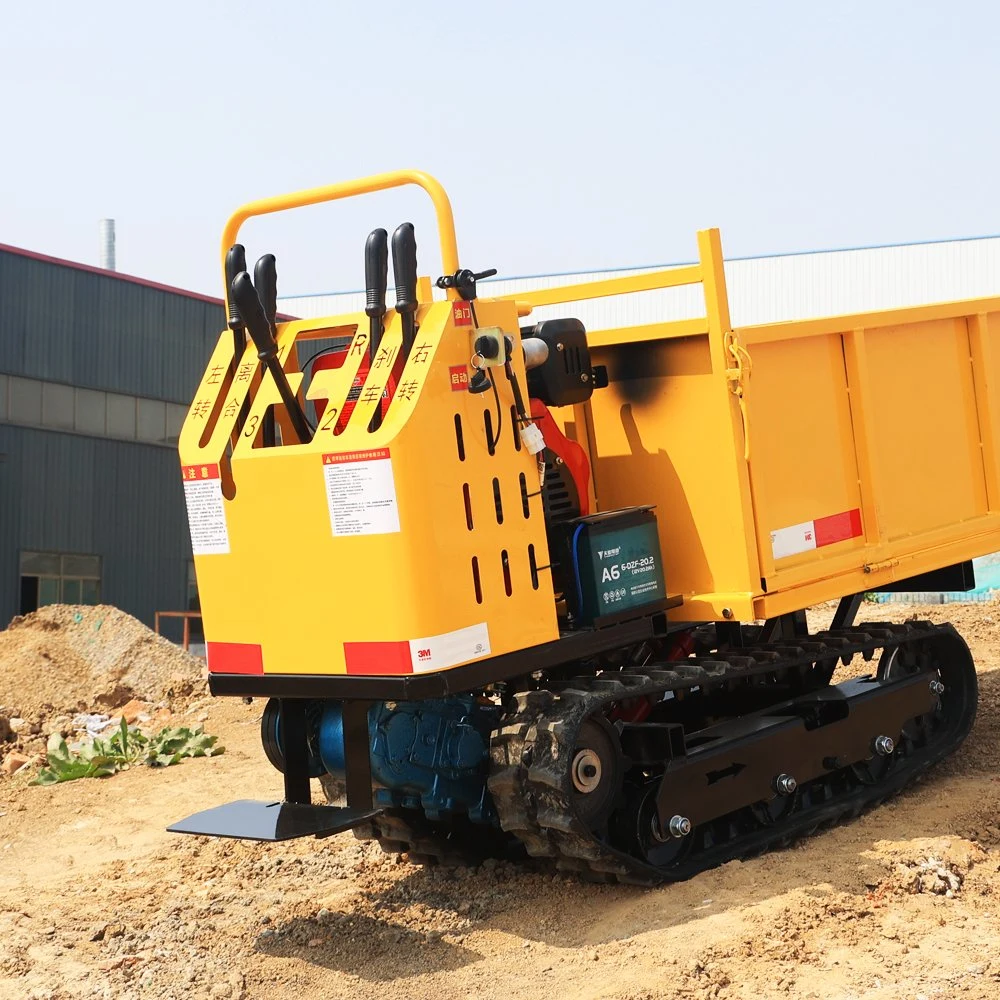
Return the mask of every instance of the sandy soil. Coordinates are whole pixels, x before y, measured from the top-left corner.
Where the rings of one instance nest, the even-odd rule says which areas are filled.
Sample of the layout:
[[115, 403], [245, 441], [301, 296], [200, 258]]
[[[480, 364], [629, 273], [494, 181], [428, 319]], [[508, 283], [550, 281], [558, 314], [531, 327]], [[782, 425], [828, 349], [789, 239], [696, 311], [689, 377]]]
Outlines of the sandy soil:
[[[995, 998], [1000, 990], [1000, 606], [919, 609], [919, 616], [960, 623], [980, 661], [982, 696], [977, 726], [962, 750], [917, 787], [859, 820], [749, 863], [732, 863], [682, 884], [652, 890], [586, 885], [540, 869], [489, 863], [476, 871], [421, 870], [349, 836], [271, 846], [168, 835], [165, 825], [194, 811], [234, 798], [279, 796], [281, 783], [258, 749], [259, 706], [221, 700], [186, 708], [228, 746], [224, 756], [52, 787], [28, 787], [24, 773], [0, 782], [0, 998], [262, 998], [499, 998], [568, 997], [630, 999], [787, 997], [840, 998]], [[886, 617], [904, 618], [914, 610], [894, 606]]]

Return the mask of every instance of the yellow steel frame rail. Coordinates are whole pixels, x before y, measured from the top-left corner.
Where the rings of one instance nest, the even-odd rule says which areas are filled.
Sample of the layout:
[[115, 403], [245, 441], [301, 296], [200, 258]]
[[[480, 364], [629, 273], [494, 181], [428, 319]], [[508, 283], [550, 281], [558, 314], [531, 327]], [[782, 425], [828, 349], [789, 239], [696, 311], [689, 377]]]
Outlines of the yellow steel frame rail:
[[[296, 208], [304, 207], [413, 184], [422, 188], [431, 198], [436, 214], [443, 269], [445, 273], [452, 273], [458, 269], [458, 251], [453, 215], [450, 201], [442, 185], [431, 175], [419, 170], [400, 170], [259, 200], [245, 204], [230, 216], [223, 231], [221, 246], [223, 281], [225, 287], [225, 260], [228, 250], [236, 241], [241, 226], [250, 218]], [[448, 289], [448, 298], [455, 299], [459, 296], [456, 290]], [[227, 311], [229, 290], [226, 286]]]

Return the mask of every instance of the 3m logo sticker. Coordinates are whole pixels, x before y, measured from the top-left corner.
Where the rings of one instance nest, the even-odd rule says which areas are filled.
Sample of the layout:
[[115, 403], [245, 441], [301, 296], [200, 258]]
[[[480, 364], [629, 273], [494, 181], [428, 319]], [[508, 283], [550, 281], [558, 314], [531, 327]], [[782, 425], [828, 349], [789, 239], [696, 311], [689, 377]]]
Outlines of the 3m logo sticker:
[[461, 391], [466, 390], [469, 384], [469, 379], [468, 366], [464, 365], [449, 366], [449, 374], [450, 384], [452, 391]]
[[485, 622], [452, 632], [410, 641], [411, 660], [414, 672], [423, 672], [443, 669], [486, 656], [490, 654], [490, 647], [488, 629]]
[[471, 306], [468, 302], [460, 301], [453, 302], [453, 319], [455, 326], [468, 326], [472, 325], [472, 311]]

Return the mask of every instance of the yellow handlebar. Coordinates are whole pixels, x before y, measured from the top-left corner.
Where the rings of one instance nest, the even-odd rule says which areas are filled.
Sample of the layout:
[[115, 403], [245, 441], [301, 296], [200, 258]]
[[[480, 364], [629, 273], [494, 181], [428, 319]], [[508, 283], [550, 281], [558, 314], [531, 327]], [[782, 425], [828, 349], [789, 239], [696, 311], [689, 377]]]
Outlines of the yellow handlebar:
[[[228, 249], [235, 243], [242, 224], [253, 217], [379, 191], [410, 184], [422, 187], [432, 199], [436, 214], [444, 274], [454, 273], [459, 267], [456, 235], [450, 201], [442, 185], [432, 175], [416, 170], [399, 170], [354, 180], [254, 201], [241, 206], [228, 220], [223, 232], [221, 250], [226, 303], [228, 309], [230, 293], [225, 280], [225, 260]], [[455, 289], [448, 289], [448, 298], [458, 298]]]

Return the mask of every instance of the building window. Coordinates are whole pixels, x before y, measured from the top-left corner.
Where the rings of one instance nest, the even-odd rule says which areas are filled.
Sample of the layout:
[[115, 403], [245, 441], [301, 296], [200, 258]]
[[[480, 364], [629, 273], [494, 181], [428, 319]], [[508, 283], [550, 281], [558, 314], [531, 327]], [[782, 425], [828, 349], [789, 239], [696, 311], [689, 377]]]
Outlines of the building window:
[[91, 555], [48, 553], [22, 551], [20, 558], [20, 614], [27, 614], [43, 606], [56, 603], [94, 605], [99, 604], [101, 593], [101, 560], [99, 556]]
[[22, 425], [170, 447], [175, 446], [187, 413], [186, 405], [159, 400], [79, 387], [0, 373], [0, 421]]

